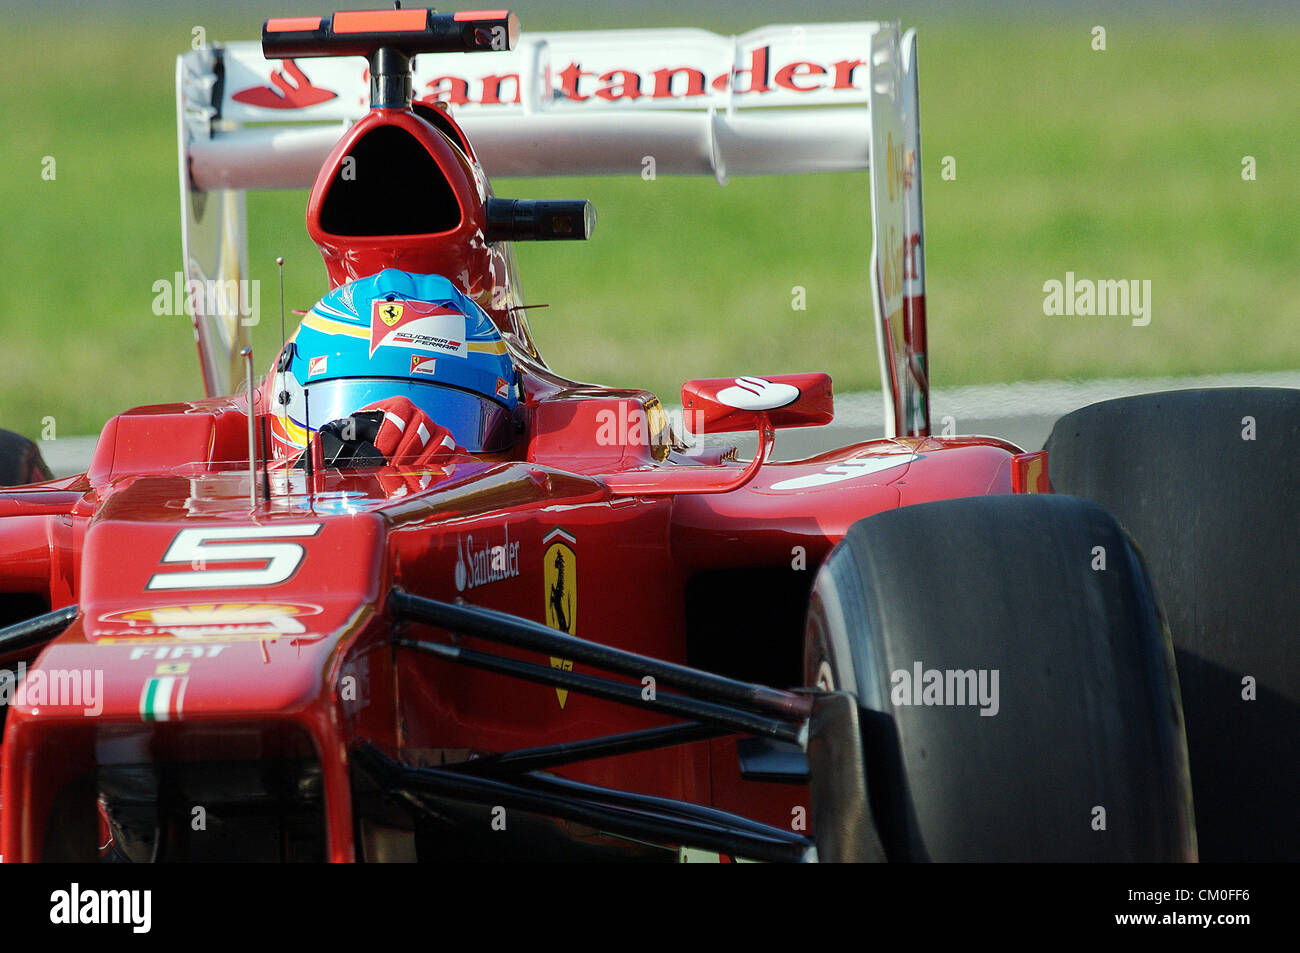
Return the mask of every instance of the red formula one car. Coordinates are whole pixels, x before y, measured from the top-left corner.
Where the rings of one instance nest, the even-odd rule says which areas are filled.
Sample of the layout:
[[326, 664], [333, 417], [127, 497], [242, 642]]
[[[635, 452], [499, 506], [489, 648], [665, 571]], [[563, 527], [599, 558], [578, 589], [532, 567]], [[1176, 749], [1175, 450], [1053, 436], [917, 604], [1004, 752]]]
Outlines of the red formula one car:
[[[1295, 573], [1297, 393], [1271, 390], [1184, 391], [1093, 406], [1061, 420], [1045, 450], [1026, 452], [1000, 439], [929, 434], [916, 39], [891, 22], [764, 28], [731, 40], [692, 30], [521, 35], [513, 15], [400, 10], [267, 20], [260, 43], [205, 47], [178, 60], [186, 295], [201, 353], [207, 397], [133, 409], [109, 420], [85, 475], [49, 481], [29, 443], [5, 443], [0, 514], [0, 693], [6, 706], [0, 762], [0, 845], [5, 861], [520, 859], [1194, 859], [1201, 856], [1295, 857], [1297, 664], [1285, 598]], [[745, 174], [870, 168], [874, 240], [872, 283], [889, 436], [787, 463], [770, 459], [776, 430], [831, 421], [831, 380], [817, 373], [688, 381], [678, 419], [649, 392], [573, 383], [549, 368], [532, 341], [512, 257], [513, 241], [586, 238], [595, 224], [590, 204], [496, 198], [485, 174], [638, 173], [650, 155], [661, 173]], [[260, 378], [245, 345], [244, 190], [312, 185], [306, 224], [327, 265], [328, 286]], [[754, 432], [753, 459], [691, 435]]]

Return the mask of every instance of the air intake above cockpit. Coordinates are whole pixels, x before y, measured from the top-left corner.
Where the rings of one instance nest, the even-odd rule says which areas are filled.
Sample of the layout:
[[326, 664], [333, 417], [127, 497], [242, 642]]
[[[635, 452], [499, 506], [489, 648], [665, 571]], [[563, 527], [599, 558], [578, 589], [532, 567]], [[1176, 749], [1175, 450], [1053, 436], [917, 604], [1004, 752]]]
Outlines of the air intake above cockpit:
[[353, 143], [338, 164], [320, 203], [320, 227], [324, 232], [337, 236], [422, 235], [448, 232], [459, 225], [463, 216], [456, 194], [439, 165], [422, 142], [403, 127], [378, 124]]

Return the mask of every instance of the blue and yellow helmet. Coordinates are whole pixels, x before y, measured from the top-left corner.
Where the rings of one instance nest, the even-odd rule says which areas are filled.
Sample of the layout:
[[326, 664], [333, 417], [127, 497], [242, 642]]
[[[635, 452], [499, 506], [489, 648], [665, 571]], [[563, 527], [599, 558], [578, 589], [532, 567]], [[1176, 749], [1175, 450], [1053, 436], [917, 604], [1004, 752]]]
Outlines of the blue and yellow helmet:
[[341, 285], [324, 296], [304, 317], [277, 365], [271, 396], [272, 428], [280, 454], [293, 454], [305, 447], [307, 432], [378, 401], [399, 396], [408, 398], [436, 423], [450, 430], [458, 445], [471, 452], [499, 452], [515, 442], [519, 380], [501, 334], [485, 311], [445, 277], [385, 269], [377, 274]]

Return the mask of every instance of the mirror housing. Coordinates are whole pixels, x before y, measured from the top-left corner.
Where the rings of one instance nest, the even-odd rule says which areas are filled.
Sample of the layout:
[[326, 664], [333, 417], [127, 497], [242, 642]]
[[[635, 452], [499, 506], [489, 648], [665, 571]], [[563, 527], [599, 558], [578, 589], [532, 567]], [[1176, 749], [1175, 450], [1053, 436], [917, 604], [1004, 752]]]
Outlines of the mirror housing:
[[683, 385], [681, 393], [685, 429], [693, 434], [737, 432], [760, 429], [764, 417], [773, 429], [826, 425], [833, 419], [832, 379], [825, 373], [805, 373], [756, 377], [740, 377], [691, 380]]

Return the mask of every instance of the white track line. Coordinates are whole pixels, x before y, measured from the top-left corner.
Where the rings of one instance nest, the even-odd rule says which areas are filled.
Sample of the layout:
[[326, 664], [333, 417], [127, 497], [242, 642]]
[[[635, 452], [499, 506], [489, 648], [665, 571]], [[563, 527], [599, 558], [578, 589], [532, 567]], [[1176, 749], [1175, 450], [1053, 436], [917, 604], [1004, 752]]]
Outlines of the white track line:
[[[960, 430], [962, 420], [982, 420], [1024, 417], [1057, 417], [1098, 401], [1161, 391], [1199, 388], [1256, 386], [1300, 388], [1300, 370], [1173, 377], [1079, 380], [1049, 380], [966, 386], [933, 390], [931, 396], [931, 419], [934, 426], [947, 414], [956, 418]], [[835, 394], [835, 424], [856, 425], [879, 422], [883, 413], [882, 396], [873, 392]]]

